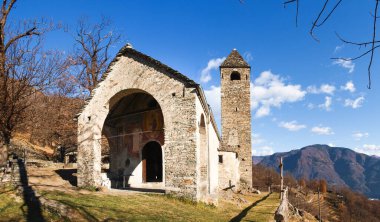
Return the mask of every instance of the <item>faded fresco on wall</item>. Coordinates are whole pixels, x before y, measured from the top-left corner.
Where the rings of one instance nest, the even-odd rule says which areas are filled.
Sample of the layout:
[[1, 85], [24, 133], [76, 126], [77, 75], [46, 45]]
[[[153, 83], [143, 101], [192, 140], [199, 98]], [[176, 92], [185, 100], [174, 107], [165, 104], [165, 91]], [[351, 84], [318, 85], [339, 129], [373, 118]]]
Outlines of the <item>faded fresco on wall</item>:
[[151, 141], [157, 141], [161, 146], [164, 145], [164, 129], [163, 131], [164, 123], [161, 109], [155, 109], [122, 116], [122, 117], [109, 120], [108, 125], [112, 126], [112, 130], [108, 130], [113, 133], [107, 137], [109, 137], [110, 151], [110, 171], [118, 175], [131, 175], [141, 160], [141, 151], [145, 144]]

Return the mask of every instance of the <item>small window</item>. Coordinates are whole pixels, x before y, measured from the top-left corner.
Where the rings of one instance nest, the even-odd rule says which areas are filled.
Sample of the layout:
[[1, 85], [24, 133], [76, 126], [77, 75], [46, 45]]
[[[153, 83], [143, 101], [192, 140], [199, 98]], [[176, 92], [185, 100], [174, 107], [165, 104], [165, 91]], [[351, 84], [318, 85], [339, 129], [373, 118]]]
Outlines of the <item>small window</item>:
[[219, 159], [219, 163], [223, 163], [223, 155], [218, 155]]
[[233, 71], [235, 72], [232, 72], [230, 77], [231, 81], [237, 80], [241, 80], [241, 77], [239, 72]]

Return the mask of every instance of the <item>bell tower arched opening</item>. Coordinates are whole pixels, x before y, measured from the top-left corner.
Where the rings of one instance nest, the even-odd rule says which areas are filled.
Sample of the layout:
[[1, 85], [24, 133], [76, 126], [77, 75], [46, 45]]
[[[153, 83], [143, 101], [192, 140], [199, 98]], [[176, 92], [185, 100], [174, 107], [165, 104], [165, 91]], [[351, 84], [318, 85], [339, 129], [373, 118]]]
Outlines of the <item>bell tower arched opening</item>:
[[241, 76], [239, 72], [235, 71], [233, 71], [230, 76], [230, 80], [232, 81], [237, 80], [241, 80]]

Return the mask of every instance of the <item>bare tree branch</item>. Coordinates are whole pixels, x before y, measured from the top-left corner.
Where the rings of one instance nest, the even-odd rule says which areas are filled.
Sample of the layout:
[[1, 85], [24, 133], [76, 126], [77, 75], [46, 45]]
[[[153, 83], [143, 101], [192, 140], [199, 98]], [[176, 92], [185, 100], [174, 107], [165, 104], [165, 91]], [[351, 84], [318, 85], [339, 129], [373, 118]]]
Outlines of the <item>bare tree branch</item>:
[[[340, 36], [338, 33], [335, 33], [339, 39], [340, 40], [344, 43], [347, 44], [359, 46], [363, 46], [365, 47], [370, 44], [372, 44], [372, 41], [362, 42], [357, 42], [349, 41]], [[375, 41], [375, 43], [379, 43], [380, 41]]]
[[71, 58], [73, 65], [77, 67], [78, 71], [78, 80], [82, 87], [86, 88], [89, 92], [96, 87], [107, 67], [109, 62], [109, 49], [120, 40], [121, 36], [118, 34], [110, 30], [111, 23], [108, 19], [103, 17], [100, 23], [92, 25], [90, 25], [86, 19], [82, 18], [78, 23], [78, 28], [75, 36], [75, 40], [77, 43], [73, 57]]
[[[0, 31], [0, 146], [5, 145], [5, 147], [9, 146], [13, 134], [17, 130], [25, 123], [29, 113], [27, 110], [33, 103], [34, 95], [43, 93], [65, 69], [65, 64], [61, 56], [54, 52], [42, 52], [43, 46], [42, 35], [51, 28], [43, 29], [42, 25], [34, 21], [25, 21], [8, 25], [8, 16], [11, 12], [17, 0], [3, 0], [1, 8]], [[4, 149], [1, 154], [7, 153], [7, 149]]]
[[351, 61], [353, 61], [361, 58], [368, 54], [369, 54], [375, 49], [379, 48], [380, 46], [380, 45], [378, 45], [374, 47], [361, 54], [360, 55], [353, 58], [338, 57], [334, 57], [330, 59], [336, 60]]
[[367, 87], [369, 90], [371, 87], [371, 71], [372, 63], [374, 55], [375, 46], [376, 36], [376, 32], [377, 18], [378, 8], [379, 0], [376, 0], [375, 11], [373, 26], [373, 34], [372, 41], [371, 54], [370, 61], [368, 67], [368, 77], [369, 83]]
[[338, 6], [339, 6], [342, 1], [343, 0], [339, 0], [335, 5], [333, 8], [328, 14], [322, 22], [316, 25], [318, 27], [322, 26], [330, 17], [334, 12]]
[[310, 35], [314, 38], [313, 39], [319, 42], [319, 39], [317, 39], [313, 32], [314, 32], [315, 27], [317, 27], [317, 24], [319, 20], [324, 12], [329, 1], [330, 0], [325, 0], [325, 2], [322, 8], [319, 12], [319, 13], [317, 17], [314, 21], [311, 28], [310, 33], [309, 31]]
[[288, 3], [289, 4], [290, 4], [295, 2], [296, 4], [296, 27], [298, 27], [298, 23], [299, 9], [299, 0], [288, 0], [284, 2], [283, 1], [284, 9]]
[[361, 42], [354, 42], [343, 39], [340, 35], [336, 33], [336, 34], [341, 41], [346, 44], [358, 46], [360, 47], [363, 46], [365, 47], [369, 45], [371, 46], [371, 48], [363, 53], [353, 58], [333, 58], [331, 59], [335, 59], [347, 61], [351, 61], [359, 59], [365, 56], [366, 55], [370, 54], [370, 56], [369, 63], [367, 68], [368, 76], [368, 83], [367, 88], [371, 90], [371, 71], [374, 55], [376, 49], [380, 47], [380, 45], [375, 45], [380, 42], [379, 40], [376, 40], [376, 32], [378, 13], [378, 8], [379, 0], [376, 0], [376, 3], [374, 9], [373, 22], [372, 35], [372, 39], [371, 41]]
[[[368, 69], [368, 83], [367, 88], [371, 90], [371, 72], [372, 66], [374, 59], [375, 52], [380, 46], [380, 40], [376, 40], [376, 32], [377, 20], [380, 16], [378, 16], [378, 8], [379, 0], [376, 0], [374, 7], [374, 14], [370, 13], [373, 18], [372, 37], [370, 41], [358, 42], [349, 41], [343, 38], [338, 34], [336, 33], [337, 37], [344, 43], [349, 45], [358, 46], [359, 48], [363, 47], [371, 46], [371, 48], [362, 53], [357, 56], [352, 58], [336, 57], [331, 59], [339, 60], [348, 61], [353, 61], [362, 58], [367, 55], [370, 55], [368, 66], [367, 71]], [[336, 2], [330, 10], [328, 10], [329, 0], [325, 0], [321, 9], [320, 9], [316, 18], [313, 22], [310, 30], [310, 34], [313, 39], [319, 42], [319, 40], [314, 33], [315, 29], [320, 27], [324, 25], [331, 17], [343, 0], [337, 0]], [[298, 8], [299, 0], [287, 0], [283, 2], [284, 6], [288, 4], [297, 3], [296, 20], [296, 27], [298, 24]]]
[[29, 36], [35, 35], [39, 35], [42, 33], [34, 31], [38, 28], [34, 27], [28, 30], [23, 33], [13, 37], [13, 38], [9, 40], [5, 47], [5, 51], [7, 51], [7, 50], [11, 44], [12, 44], [18, 40], [24, 37]]

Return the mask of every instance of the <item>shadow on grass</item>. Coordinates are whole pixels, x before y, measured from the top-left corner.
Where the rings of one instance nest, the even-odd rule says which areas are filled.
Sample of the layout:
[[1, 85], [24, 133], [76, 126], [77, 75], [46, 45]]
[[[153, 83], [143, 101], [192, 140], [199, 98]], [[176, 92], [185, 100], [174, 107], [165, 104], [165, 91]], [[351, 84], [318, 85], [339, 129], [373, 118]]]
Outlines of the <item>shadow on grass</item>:
[[18, 161], [19, 172], [20, 174], [20, 179], [21, 185], [23, 189], [23, 195], [24, 203], [27, 207], [27, 213], [26, 217], [27, 221], [40, 222], [44, 222], [45, 220], [42, 214], [41, 204], [40, 200], [36, 197], [35, 191], [33, 190], [31, 186], [29, 186], [28, 177], [24, 162], [20, 159]]
[[62, 179], [67, 181], [73, 186], [77, 186], [77, 177], [73, 175], [78, 172], [77, 171], [76, 169], [58, 169], [60, 170], [55, 170], [55, 171]]
[[134, 191], [148, 193], [165, 193], [165, 190], [164, 189], [160, 189], [146, 188], [141, 188], [131, 187], [127, 187], [120, 190], [125, 190]]
[[70, 207], [71, 208], [79, 212], [81, 216], [82, 216], [88, 221], [99, 221], [96, 217], [86, 210], [85, 207], [81, 206], [78, 205], [80, 204], [76, 204], [69, 201], [63, 200], [56, 200], [59, 202]]
[[246, 215], [247, 217], [248, 212], [254, 207], [257, 206], [260, 202], [264, 201], [269, 197], [271, 193], [269, 193], [261, 199], [256, 201], [257, 202], [252, 203], [251, 205], [247, 207], [241, 212], [236, 216], [229, 221], [231, 222], [236, 222], [241, 221]]

